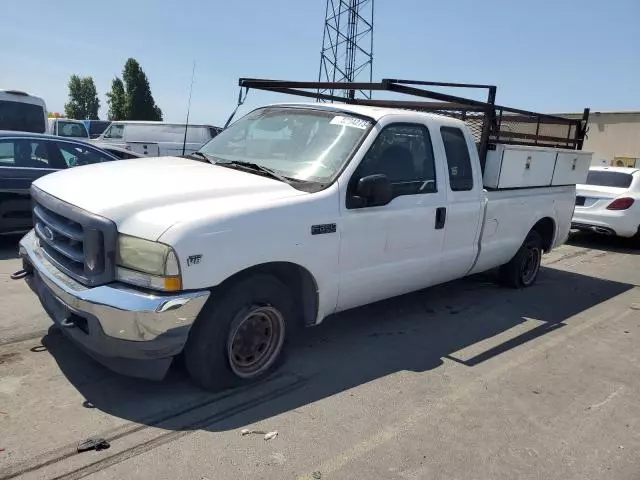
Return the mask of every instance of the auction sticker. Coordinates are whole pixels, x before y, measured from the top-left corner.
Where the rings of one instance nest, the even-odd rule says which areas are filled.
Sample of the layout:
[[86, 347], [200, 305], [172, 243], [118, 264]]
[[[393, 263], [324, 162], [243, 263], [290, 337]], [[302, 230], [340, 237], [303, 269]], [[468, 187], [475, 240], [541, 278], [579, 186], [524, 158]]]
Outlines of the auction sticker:
[[370, 122], [359, 118], [354, 117], [336, 116], [330, 121], [331, 124], [351, 127], [361, 129], [366, 129], [370, 126]]

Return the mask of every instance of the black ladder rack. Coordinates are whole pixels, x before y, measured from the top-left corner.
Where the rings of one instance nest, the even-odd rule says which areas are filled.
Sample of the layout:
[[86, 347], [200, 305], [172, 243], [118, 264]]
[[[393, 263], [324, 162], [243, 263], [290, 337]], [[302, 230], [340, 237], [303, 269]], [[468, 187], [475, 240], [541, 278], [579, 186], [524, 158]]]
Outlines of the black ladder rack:
[[[310, 98], [320, 101], [337, 102], [358, 105], [405, 109], [433, 113], [456, 118], [465, 121], [476, 139], [483, 171], [487, 152], [496, 143], [531, 146], [539, 146], [581, 150], [585, 136], [589, 113], [589, 109], [585, 107], [582, 119], [572, 119], [502, 106], [495, 104], [497, 86], [487, 85], [391, 79], [384, 79], [380, 82], [367, 83], [357, 82], [308, 82], [245, 78], [240, 78], [239, 83], [240, 88], [262, 90]], [[487, 90], [487, 101], [480, 101], [419, 88], [426, 86], [479, 89]], [[365, 98], [350, 98], [349, 91], [387, 91], [428, 100], [377, 100]], [[336, 95], [336, 91], [344, 91], [344, 96]]]

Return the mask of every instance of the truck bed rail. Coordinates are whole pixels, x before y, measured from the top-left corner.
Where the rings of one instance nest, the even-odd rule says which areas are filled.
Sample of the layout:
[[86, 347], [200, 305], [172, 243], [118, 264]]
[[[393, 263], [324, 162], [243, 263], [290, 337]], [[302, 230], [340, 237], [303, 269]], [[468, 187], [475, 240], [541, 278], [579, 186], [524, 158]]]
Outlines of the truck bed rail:
[[[582, 119], [573, 119], [497, 105], [495, 101], [497, 86], [488, 85], [391, 79], [384, 79], [380, 82], [307, 82], [245, 78], [241, 78], [238, 85], [242, 88], [263, 90], [310, 98], [320, 101], [405, 109], [433, 113], [461, 119], [467, 124], [476, 139], [483, 171], [488, 150], [497, 143], [531, 146], [538, 146], [582, 150], [590, 110], [585, 107]], [[481, 89], [487, 90], [487, 101], [481, 101], [434, 91], [423, 88], [428, 86], [452, 88]], [[386, 91], [429, 100], [382, 100], [355, 97], [355, 91]]]

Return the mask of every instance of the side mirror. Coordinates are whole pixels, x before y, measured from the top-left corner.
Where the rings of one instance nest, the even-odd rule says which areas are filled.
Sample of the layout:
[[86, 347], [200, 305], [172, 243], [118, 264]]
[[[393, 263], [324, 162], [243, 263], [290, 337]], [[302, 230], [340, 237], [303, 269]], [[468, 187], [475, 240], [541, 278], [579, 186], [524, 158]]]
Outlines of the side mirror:
[[362, 207], [381, 206], [388, 204], [392, 198], [391, 185], [386, 175], [380, 174], [375, 174], [363, 177], [359, 179], [356, 188], [355, 193]]

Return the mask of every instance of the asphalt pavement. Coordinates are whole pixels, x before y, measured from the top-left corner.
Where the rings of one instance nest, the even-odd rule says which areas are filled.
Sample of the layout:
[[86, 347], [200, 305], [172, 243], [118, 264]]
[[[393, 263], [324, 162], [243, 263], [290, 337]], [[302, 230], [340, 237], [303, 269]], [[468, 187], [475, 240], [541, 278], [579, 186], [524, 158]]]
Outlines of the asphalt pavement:
[[[21, 266], [16, 254], [17, 238], [1, 239], [0, 255], [0, 480], [13, 479], [368, 479], [640, 479], [640, 251], [621, 241], [581, 234], [545, 257], [537, 286], [521, 291], [500, 288], [488, 273], [347, 312], [303, 333], [290, 347], [286, 362], [273, 376], [254, 386], [211, 395], [192, 386], [180, 365], [175, 365], [166, 381], [154, 382], [122, 377], [93, 362], [56, 330], [25, 283], [8, 279]], [[109, 449], [77, 453], [77, 443], [96, 435], [109, 441]], [[279, 433], [269, 441], [260, 433], [241, 435], [242, 429]]]

